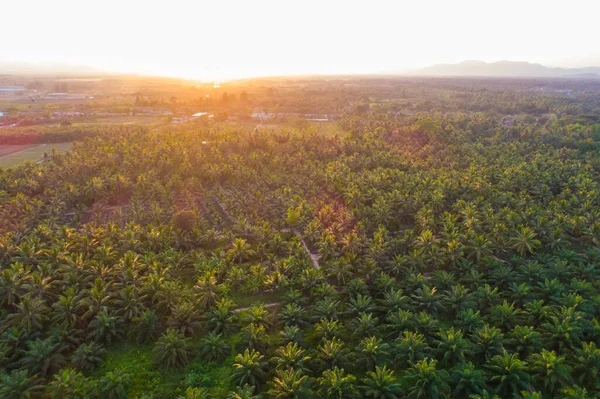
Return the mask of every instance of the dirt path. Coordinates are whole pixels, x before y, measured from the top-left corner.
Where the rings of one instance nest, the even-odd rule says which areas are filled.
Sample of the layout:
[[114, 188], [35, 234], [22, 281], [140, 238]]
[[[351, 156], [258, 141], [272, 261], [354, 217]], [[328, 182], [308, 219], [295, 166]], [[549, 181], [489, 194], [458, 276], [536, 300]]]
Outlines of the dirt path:
[[[254, 307], [255, 306], [247, 306], [245, 307], [240, 307], [233, 310], [234, 313], [238, 313], [242, 311], [248, 310]], [[265, 308], [270, 308], [278, 306], [281, 303], [279, 302], [272, 302], [264, 305]]]
[[320, 269], [319, 258], [320, 257], [316, 254], [312, 253], [306, 244], [301, 234], [298, 230], [294, 229], [293, 232], [296, 236], [300, 238], [303, 247], [309, 256], [311, 260], [312, 264], [315, 269]]

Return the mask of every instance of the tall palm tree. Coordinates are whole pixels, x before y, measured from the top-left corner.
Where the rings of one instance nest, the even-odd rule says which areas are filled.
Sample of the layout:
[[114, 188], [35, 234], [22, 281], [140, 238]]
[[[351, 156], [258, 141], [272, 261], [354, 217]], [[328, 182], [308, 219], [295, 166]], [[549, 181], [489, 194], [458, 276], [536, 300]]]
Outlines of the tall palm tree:
[[34, 341], [28, 341], [28, 348], [21, 359], [21, 363], [24, 367], [41, 376], [44, 377], [54, 373], [66, 364], [66, 360], [62, 353], [60, 353], [60, 345], [51, 338], [43, 340], [38, 338]]
[[246, 384], [242, 387], [238, 387], [235, 392], [230, 392], [227, 398], [230, 399], [262, 399], [262, 396], [258, 395], [254, 395], [256, 388], [257, 387]]
[[159, 317], [155, 311], [151, 310], [146, 310], [142, 312], [140, 316], [133, 319], [134, 325], [132, 333], [140, 343], [145, 344], [152, 342], [158, 337], [162, 330], [162, 324]]
[[128, 390], [132, 380], [131, 376], [121, 369], [116, 369], [116, 370], [107, 372], [100, 380], [99, 386], [100, 388], [100, 398], [105, 399], [119, 399], [128, 397]]
[[155, 364], [162, 365], [169, 367], [178, 367], [187, 364], [190, 359], [191, 346], [189, 338], [185, 337], [182, 333], [174, 329], [168, 329], [157, 341], [153, 349], [155, 355], [154, 360]]
[[296, 343], [289, 342], [286, 346], [279, 347], [276, 351], [275, 355], [271, 360], [277, 369], [293, 369], [305, 373], [309, 371], [307, 364], [312, 358], [304, 353], [306, 352]]
[[0, 397], [8, 399], [26, 399], [39, 397], [44, 387], [40, 383], [40, 381], [36, 375], [30, 376], [28, 370], [14, 370], [9, 374], [4, 373], [0, 375]]
[[197, 307], [192, 303], [187, 301], [183, 301], [172, 307], [171, 314], [167, 320], [167, 325], [169, 328], [176, 329], [182, 332], [187, 336], [192, 336], [201, 326], [201, 319]]
[[465, 362], [453, 368], [451, 378], [451, 383], [453, 387], [452, 396], [455, 397], [470, 397], [473, 395], [482, 395], [486, 387], [486, 378], [483, 370], [477, 368], [470, 362]]
[[510, 354], [506, 351], [493, 357], [487, 367], [490, 377], [490, 383], [495, 386], [495, 390], [502, 398], [517, 397], [520, 392], [527, 389], [529, 384], [530, 378], [526, 371], [526, 365], [518, 358], [516, 354]]
[[367, 371], [374, 371], [376, 366], [379, 366], [383, 360], [389, 357], [388, 344], [384, 343], [382, 339], [374, 336], [370, 336], [362, 339], [358, 345], [357, 350], [358, 354], [358, 358], [364, 362]]
[[208, 335], [201, 339], [201, 348], [200, 352], [201, 356], [209, 361], [214, 361], [219, 362], [226, 358], [231, 350], [230, 346], [227, 343], [222, 335], [223, 334], [218, 334], [213, 331]]
[[234, 371], [232, 374], [232, 378], [235, 384], [242, 387], [245, 384], [258, 387], [263, 382], [266, 375], [265, 371], [267, 364], [263, 355], [256, 351], [246, 349], [243, 354], [238, 354], [234, 360]]
[[422, 334], [406, 331], [403, 334], [395, 344], [393, 351], [395, 354], [395, 362], [404, 366], [423, 360], [429, 355], [430, 349], [427, 344], [425, 338]]
[[320, 378], [318, 378], [319, 391], [323, 398], [332, 399], [337, 399], [354, 398], [359, 396], [359, 395], [356, 385], [356, 378], [352, 375], [346, 373], [344, 369], [333, 367], [335, 368], [325, 370]]
[[548, 351], [543, 349], [541, 353], [532, 354], [530, 367], [533, 372], [534, 381], [553, 396], [560, 388], [568, 386], [572, 384], [571, 371], [569, 367], [566, 363], [565, 357], [559, 356], [553, 351]]
[[450, 392], [449, 381], [449, 375], [447, 370], [437, 370], [437, 360], [432, 360], [426, 357], [424, 360], [420, 360], [407, 370], [403, 380], [405, 389], [409, 396], [417, 399], [426, 398], [436, 399], [445, 397]]
[[441, 356], [443, 365], [447, 366], [452, 365], [461, 365], [465, 360], [467, 355], [472, 354], [472, 344], [464, 338], [464, 336], [461, 330], [455, 331], [453, 326], [448, 329], [444, 329], [440, 330], [439, 337], [437, 344], [437, 351]]
[[217, 302], [215, 308], [210, 310], [206, 317], [206, 321], [207, 327], [218, 334], [224, 333], [223, 334], [227, 335], [238, 328], [238, 316], [233, 311], [234, 303], [228, 300], [222, 300]]
[[312, 396], [308, 388], [308, 376], [303, 375], [301, 371], [290, 368], [291, 369], [276, 370], [276, 374], [271, 382], [271, 388], [268, 392], [274, 399], [298, 399], [307, 398]]
[[54, 399], [79, 399], [85, 397], [83, 386], [85, 378], [79, 371], [67, 368], [54, 375], [46, 390], [47, 397]]
[[105, 343], [109, 345], [114, 341], [120, 339], [124, 336], [124, 332], [122, 328], [122, 322], [119, 317], [110, 315], [107, 309], [103, 309], [90, 323], [89, 326], [91, 329], [89, 337], [101, 343]]
[[381, 399], [399, 399], [402, 391], [394, 375], [394, 371], [390, 370], [385, 366], [382, 367], [376, 366], [375, 371], [371, 371], [367, 372], [363, 382], [362, 390], [366, 398]]
[[71, 360], [74, 367], [79, 370], [85, 372], [90, 372], [103, 363], [103, 358], [107, 351], [99, 344], [95, 342], [90, 343], [84, 343], [77, 348], [74, 353]]

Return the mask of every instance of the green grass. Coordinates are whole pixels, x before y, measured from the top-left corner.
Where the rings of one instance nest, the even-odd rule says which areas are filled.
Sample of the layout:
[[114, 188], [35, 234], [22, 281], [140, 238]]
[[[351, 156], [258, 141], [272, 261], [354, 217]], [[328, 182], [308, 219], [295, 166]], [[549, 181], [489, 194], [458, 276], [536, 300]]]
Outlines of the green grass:
[[245, 294], [235, 290], [229, 293], [234, 303], [239, 307], [246, 307], [251, 306], [255, 304], [261, 303], [266, 304], [279, 301], [279, 297], [277, 293], [272, 291], [271, 292], [261, 293], [255, 295], [249, 294]]
[[27, 161], [37, 162], [43, 159], [44, 152], [45, 153], [51, 154], [53, 148], [60, 152], [64, 152], [71, 148], [72, 144], [71, 142], [67, 143], [43, 144], [34, 145], [23, 150], [4, 156], [0, 157], [0, 168], [8, 168], [16, 166]]
[[[221, 364], [204, 362], [202, 358], [198, 355], [187, 365], [181, 368], [171, 369], [164, 367], [158, 367], [153, 364], [153, 345], [144, 346], [129, 342], [114, 347], [109, 350], [104, 365], [92, 374], [92, 378], [100, 378], [107, 372], [120, 369], [131, 377], [131, 383], [128, 388], [128, 398], [153, 398], [157, 399], [176, 398], [184, 394], [188, 387], [206, 389], [212, 398], [225, 398], [230, 391], [234, 388], [230, 381], [230, 377], [233, 371], [233, 354]], [[199, 354], [199, 345], [195, 341], [194, 346], [194, 353]]]

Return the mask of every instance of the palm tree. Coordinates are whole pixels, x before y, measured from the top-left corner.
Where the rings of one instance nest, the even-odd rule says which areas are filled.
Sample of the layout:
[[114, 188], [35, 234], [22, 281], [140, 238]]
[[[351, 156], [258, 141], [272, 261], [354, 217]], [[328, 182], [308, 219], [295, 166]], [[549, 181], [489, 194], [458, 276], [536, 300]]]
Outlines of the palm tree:
[[271, 360], [277, 369], [292, 369], [297, 370], [303, 373], [307, 373], [309, 371], [306, 363], [312, 358], [306, 355], [304, 350], [299, 347], [297, 343], [290, 342], [286, 345], [278, 348], [275, 355]]
[[576, 359], [574, 369], [574, 374], [578, 380], [579, 383], [591, 389], [595, 387], [600, 377], [600, 350], [594, 342], [585, 343], [584, 341], [581, 348], [576, 349]]
[[216, 278], [213, 273], [208, 272], [203, 277], [199, 278], [195, 286], [194, 285], [194, 290], [198, 298], [198, 302], [201, 307], [205, 309], [209, 309], [213, 307], [218, 301], [219, 293], [222, 287], [218, 283]]
[[395, 356], [395, 362], [404, 366], [411, 364], [424, 359], [428, 356], [430, 349], [427, 344], [425, 338], [422, 334], [413, 332], [405, 331], [396, 343], [394, 348]]
[[145, 344], [152, 342], [158, 337], [162, 330], [161, 322], [159, 317], [154, 310], [144, 310], [140, 316], [133, 319], [134, 327], [132, 331], [138, 342]]
[[403, 379], [408, 395], [417, 399], [424, 398], [436, 399], [445, 397], [449, 393], [450, 389], [448, 384], [449, 380], [449, 375], [447, 370], [437, 370], [437, 360], [432, 360], [427, 358], [420, 360], [407, 370]]
[[326, 339], [330, 339], [337, 336], [338, 337], [342, 334], [344, 330], [344, 326], [338, 320], [334, 320], [323, 318], [315, 325], [315, 335], [321, 340]]
[[473, 395], [481, 395], [486, 387], [486, 378], [483, 370], [477, 368], [470, 362], [465, 362], [452, 369], [451, 382], [454, 387], [452, 393], [452, 397], [470, 397]]
[[533, 373], [534, 381], [538, 384], [542, 384], [545, 391], [550, 393], [553, 396], [560, 388], [572, 384], [571, 371], [567, 364], [565, 359], [563, 356], [559, 356], [553, 351], [548, 351], [543, 349], [541, 353], [533, 354], [531, 360], [531, 369]]
[[541, 246], [541, 241], [536, 238], [537, 234], [529, 227], [519, 226], [515, 233], [515, 235], [508, 240], [508, 245], [517, 252], [520, 256], [524, 256], [528, 253], [533, 254], [538, 247]]
[[404, 295], [402, 289], [396, 289], [394, 290], [386, 291], [382, 300], [381, 301], [382, 310], [388, 314], [395, 313], [400, 310], [408, 310], [408, 305], [410, 301], [410, 298]]
[[364, 295], [359, 293], [355, 296], [350, 298], [347, 306], [350, 314], [354, 315], [358, 315], [364, 313], [369, 313], [375, 311], [376, 307], [372, 299], [369, 295]]
[[236, 313], [234, 313], [232, 309], [234, 305], [231, 301], [226, 300], [217, 301], [216, 307], [207, 313], [206, 319], [207, 327], [218, 334], [224, 333], [223, 334], [227, 335], [235, 330], [238, 326], [238, 317]]
[[300, 327], [307, 324], [306, 313], [304, 309], [298, 304], [292, 303], [287, 303], [279, 312], [279, 317], [287, 326], [292, 325]]
[[319, 360], [322, 364], [324, 369], [328, 368], [337, 367], [342, 367], [346, 363], [347, 359], [347, 351], [343, 342], [339, 338], [335, 337], [331, 339], [326, 339], [322, 340], [321, 344], [317, 348], [317, 355]]
[[437, 295], [437, 290], [435, 287], [429, 288], [425, 287], [421, 287], [416, 290], [415, 294], [411, 295], [412, 300], [415, 307], [420, 310], [424, 311], [433, 315], [436, 315], [441, 312], [445, 310], [445, 309], [440, 300], [439, 295]]
[[199, 329], [201, 325], [200, 316], [196, 307], [190, 302], [182, 301], [171, 309], [171, 314], [167, 320], [167, 325], [169, 328], [176, 329], [182, 332], [187, 336], [191, 336], [194, 335], [195, 331]]
[[379, 323], [379, 319], [377, 317], [373, 317], [373, 313], [361, 313], [360, 315], [350, 322], [350, 327], [352, 330], [354, 335], [358, 337], [364, 337], [368, 335], [373, 335], [376, 331]]
[[261, 302], [252, 306], [249, 310], [244, 316], [243, 319], [245, 323], [258, 325], [264, 327], [264, 329], [268, 329], [272, 326], [273, 322], [273, 318], [272, 313]]
[[510, 354], [505, 351], [502, 354], [494, 356], [487, 367], [490, 375], [490, 382], [495, 386], [495, 390], [502, 398], [518, 397], [519, 392], [528, 388], [530, 377], [526, 372], [526, 365], [518, 358], [516, 354]]
[[560, 318], [556, 316], [552, 316], [549, 321], [541, 325], [541, 332], [543, 341], [548, 349], [554, 350], [558, 353], [562, 353], [563, 350], [567, 348], [573, 348], [581, 342], [582, 332], [580, 326], [570, 317], [564, 318]]
[[497, 305], [492, 307], [490, 311], [490, 320], [495, 326], [509, 330], [513, 328], [515, 324], [520, 313], [518, 309], [515, 309], [514, 303], [509, 304], [507, 301], [504, 301], [502, 305]]
[[365, 397], [376, 399], [398, 399], [401, 394], [401, 389], [394, 374], [394, 371], [387, 369], [387, 365], [382, 367], [376, 366], [375, 371], [370, 371], [366, 373], [366, 376], [363, 380], [363, 386], [361, 387], [364, 393]]
[[39, 374], [42, 378], [57, 371], [66, 364], [66, 359], [60, 352], [60, 345], [51, 338], [43, 340], [38, 338], [34, 341], [28, 341], [28, 348], [21, 359], [21, 364], [34, 373]]
[[265, 352], [268, 348], [269, 344], [268, 335], [264, 326], [252, 323], [242, 329], [242, 344], [251, 349]]
[[235, 392], [230, 392], [227, 398], [230, 399], [262, 399], [262, 396], [258, 395], [254, 395], [255, 387], [247, 384], [246, 384], [242, 387], [238, 387]]
[[241, 263], [254, 255], [254, 251], [252, 249], [250, 244], [244, 239], [240, 238], [236, 238], [232, 243], [232, 248], [228, 252], [228, 256], [234, 261]]
[[482, 328], [478, 328], [473, 335], [473, 342], [475, 342], [475, 352], [481, 359], [488, 360], [494, 356], [502, 353], [504, 338], [502, 332], [498, 329], [485, 324]]
[[108, 344], [109, 346], [112, 341], [120, 339], [125, 335], [121, 327], [121, 322], [120, 318], [110, 315], [107, 309], [104, 309], [90, 322], [89, 327], [93, 330], [89, 333], [89, 337], [99, 342]]
[[358, 350], [358, 358], [363, 361], [368, 371], [372, 371], [381, 363], [382, 359], [389, 357], [388, 348], [389, 348], [388, 344], [384, 343], [382, 339], [374, 336], [370, 336], [361, 340], [357, 348]]
[[311, 396], [308, 390], [308, 376], [302, 374], [301, 370], [296, 370], [292, 369], [276, 370], [276, 374], [271, 383], [271, 388], [268, 392], [273, 398], [280, 399], [296, 399], [307, 398]]
[[541, 337], [540, 333], [533, 327], [527, 326], [522, 326], [518, 325], [509, 334], [509, 338], [508, 342], [510, 347], [520, 356], [524, 358], [529, 357], [532, 353], [539, 352], [542, 346]]
[[442, 329], [439, 334], [438, 346], [437, 351], [442, 357], [442, 364], [446, 366], [453, 365], [461, 365], [465, 360], [465, 356], [472, 354], [472, 344], [465, 339], [461, 330], [455, 331], [453, 326], [448, 329]]
[[236, 385], [241, 386], [245, 384], [249, 384], [253, 386], [259, 387], [264, 380], [265, 376], [265, 369], [267, 365], [263, 355], [256, 351], [246, 349], [243, 354], [238, 354], [234, 360], [234, 371], [232, 374], [232, 379]]
[[191, 345], [189, 339], [176, 329], [169, 329], [159, 338], [152, 351], [155, 352], [154, 363], [160, 365], [165, 365], [168, 367], [178, 367], [187, 364], [189, 360], [191, 349]]
[[355, 385], [357, 379], [352, 375], [346, 373], [344, 369], [333, 367], [335, 368], [325, 370], [320, 378], [318, 378], [319, 391], [324, 398], [331, 399], [341, 399], [358, 397], [358, 392]]
[[84, 398], [83, 386], [85, 378], [80, 372], [72, 369], [64, 369], [54, 375], [53, 379], [48, 386], [46, 390], [47, 397], [54, 399], [77, 399]]
[[223, 337], [222, 334], [218, 334], [213, 331], [208, 335], [201, 339], [201, 349], [200, 354], [209, 361], [214, 361], [219, 362], [226, 358], [231, 349]]
[[460, 284], [458, 284], [450, 287], [442, 296], [442, 302], [446, 309], [450, 310], [455, 316], [460, 312], [467, 309], [474, 307], [474, 301], [472, 297], [472, 293], [467, 288]]
[[45, 322], [49, 319], [48, 315], [49, 309], [41, 298], [31, 298], [26, 296], [21, 299], [21, 302], [16, 307], [16, 313], [9, 314], [7, 317], [7, 322], [12, 326], [16, 327], [25, 332], [31, 332], [42, 329]]
[[128, 390], [131, 383], [131, 376], [120, 369], [115, 369], [117, 370], [107, 372], [100, 380], [99, 387], [100, 385], [100, 398], [105, 399], [119, 399], [128, 397]]
[[14, 370], [9, 374], [4, 373], [0, 375], [0, 397], [8, 399], [26, 399], [38, 397], [38, 395], [43, 389], [43, 387], [38, 379], [36, 375], [29, 376], [29, 370]]
[[71, 360], [74, 367], [83, 372], [90, 372], [103, 363], [103, 358], [106, 352], [106, 350], [99, 344], [95, 342], [88, 343], [90, 344], [85, 343], [79, 346], [75, 351]]

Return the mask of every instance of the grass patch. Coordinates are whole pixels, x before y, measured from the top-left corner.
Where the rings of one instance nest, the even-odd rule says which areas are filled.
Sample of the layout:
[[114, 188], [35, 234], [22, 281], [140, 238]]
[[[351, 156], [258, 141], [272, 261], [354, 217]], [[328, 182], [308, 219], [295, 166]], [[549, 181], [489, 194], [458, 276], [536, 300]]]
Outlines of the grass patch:
[[20, 164], [28, 161], [37, 162], [43, 159], [44, 153], [51, 154], [53, 148], [58, 152], [64, 152], [71, 148], [72, 142], [67, 143], [45, 144], [41, 144], [30, 146], [21, 151], [16, 152], [0, 157], [0, 168], [7, 168], [14, 167]]
[[137, 398], [172, 399], [183, 395], [188, 387], [201, 388], [206, 389], [212, 398], [226, 398], [228, 393], [234, 388], [230, 381], [233, 370], [233, 354], [221, 364], [205, 362], [198, 354], [198, 344], [194, 345], [196, 356], [190, 363], [183, 367], [175, 369], [156, 366], [153, 363], [154, 354], [152, 350], [153, 345], [142, 346], [134, 343], [124, 343], [111, 348], [108, 352], [104, 365], [93, 374], [93, 378], [100, 378], [107, 372], [120, 369], [131, 377], [131, 383], [129, 387], [127, 398]]
[[238, 291], [233, 291], [229, 294], [234, 303], [239, 307], [246, 307], [251, 306], [255, 304], [262, 303], [266, 304], [279, 301], [279, 297], [277, 293], [273, 291], [266, 292], [255, 294], [245, 294]]

